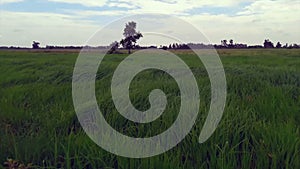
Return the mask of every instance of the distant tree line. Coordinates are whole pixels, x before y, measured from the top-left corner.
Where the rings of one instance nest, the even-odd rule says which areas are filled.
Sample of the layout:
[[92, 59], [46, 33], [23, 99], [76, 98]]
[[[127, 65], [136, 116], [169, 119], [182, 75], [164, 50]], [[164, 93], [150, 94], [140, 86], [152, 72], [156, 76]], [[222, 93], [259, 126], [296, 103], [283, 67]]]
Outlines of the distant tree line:
[[[107, 49], [110, 51], [107, 53], [116, 53], [117, 49], [126, 49], [130, 53], [132, 49], [149, 49], [154, 48], [166, 50], [173, 49], [210, 49], [214, 48], [219, 49], [236, 49], [257, 48], [285, 48], [287, 49], [300, 48], [300, 45], [295, 43], [293, 44], [289, 44], [287, 43], [283, 45], [279, 42], [275, 44], [268, 39], [265, 39], [262, 45], [250, 45], [239, 43], [235, 43], [231, 38], [229, 41], [225, 39], [221, 40], [221, 44], [211, 44], [195, 43], [191, 43], [183, 44], [173, 43], [168, 45], [152, 46], [141, 46], [136, 44], [137, 40], [142, 37], [141, 33], [135, 31], [136, 23], [130, 21], [126, 26], [124, 30], [124, 38], [119, 42], [115, 41], [108, 46], [99, 46], [95, 47], [91, 46], [60, 46], [48, 45], [44, 48], [39, 47], [40, 43], [34, 40], [32, 44], [32, 49], [77, 49], [79, 50], [83, 48], [98, 49]], [[0, 46], [0, 49], [27, 49], [29, 48], [10, 46], [11, 47], [4, 46]], [[123, 46], [120, 48], [118, 47], [121, 45]]]
[[289, 46], [287, 42], [285, 45], [283, 45], [279, 42], [278, 41], [276, 45], [275, 45], [268, 39], [267, 38], [264, 42], [264, 48], [300, 48], [300, 45], [296, 44], [291, 44]]
[[[221, 44], [220, 45], [214, 44], [215, 45], [210, 44], [206, 44], [200, 43], [196, 44], [194, 43], [182, 44], [174, 43], [167, 46], [160, 46], [159, 49], [165, 49], [163, 50], [172, 49], [191, 49], [189, 48], [196, 49], [209, 49], [213, 48], [220, 49], [237, 49], [256, 48], [286, 48], [290, 49], [295, 48], [300, 48], [300, 45], [296, 44], [292, 44], [288, 45], [288, 44], [283, 45], [279, 42], [275, 45], [268, 39], [265, 40], [263, 44], [264, 45], [250, 45], [239, 43], [234, 43], [234, 42], [231, 38], [229, 41], [225, 40], [221, 40]], [[156, 47], [154, 48], [159, 48], [157, 47]]]
[[54, 46], [48, 45], [44, 48], [49, 49], [83, 49], [81, 48], [90, 49], [106, 49], [109, 47], [107, 46], [99, 46], [95, 47], [91, 46]]
[[210, 49], [214, 48], [219, 49], [245, 49], [250, 48], [248, 49], [255, 48], [285, 48], [289, 49], [296, 48], [300, 48], [300, 45], [296, 44], [292, 44], [288, 45], [288, 44], [283, 45], [279, 42], [275, 45], [268, 39], [265, 40], [263, 44], [264, 45], [249, 45], [241, 43], [234, 43], [234, 42], [231, 38], [229, 41], [225, 40], [221, 40], [221, 44], [220, 45], [216, 44], [210, 44], [196, 43], [192, 43], [182, 44], [174, 43], [167, 45], [154, 46], [142, 47], [138, 45], [135, 46], [135, 49], [141, 49], [154, 48], [166, 50], [171, 49]]

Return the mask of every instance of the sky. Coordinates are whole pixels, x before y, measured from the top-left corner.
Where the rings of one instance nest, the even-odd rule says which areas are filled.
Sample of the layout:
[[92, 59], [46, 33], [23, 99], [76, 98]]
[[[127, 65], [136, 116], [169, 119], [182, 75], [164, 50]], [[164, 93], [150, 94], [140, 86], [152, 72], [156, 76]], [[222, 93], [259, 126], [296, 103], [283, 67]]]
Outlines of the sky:
[[[30, 47], [33, 40], [41, 42], [41, 46], [52, 45], [72, 45], [79, 46], [86, 45], [90, 37], [103, 28], [115, 21], [126, 16], [151, 13], [164, 14], [181, 19], [197, 28], [207, 39], [209, 43], [220, 44], [221, 39], [232, 39], [238, 43], [246, 43], [251, 45], [263, 43], [264, 39], [269, 39], [275, 43], [279, 41], [283, 44], [288, 43], [295, 43], [300, 44], [300, 0], [222, 0], [217, 1], [199, 0], [0, 0], [0, 46], [15, 46]], [[158, 17], [151, 20], [146, 24], [137, 22], [137, 29], [142, 32], [147, 31], [152, 27], [155, 32], [167, 34], [172, 28], [185, 27], [185, 25], [177, 25], [163, 18]], [[122, 38], [122, 31], [124, 26], [127, 21], [123, 19], [121, 25], [115, 28], [120, 30], [108, 33], [106, 37], [113, 37], [101, 42], [99, 45], [104, 45], [116, 38]], [[144, 45], [154, 44], [159, 45], [155, 42], [151, 43], [151, 37], [147, 40], [144, 40]], [[190, 33], [188, 36], [194, 37]], [[165, 22], [169, 24], [160, 24]]]

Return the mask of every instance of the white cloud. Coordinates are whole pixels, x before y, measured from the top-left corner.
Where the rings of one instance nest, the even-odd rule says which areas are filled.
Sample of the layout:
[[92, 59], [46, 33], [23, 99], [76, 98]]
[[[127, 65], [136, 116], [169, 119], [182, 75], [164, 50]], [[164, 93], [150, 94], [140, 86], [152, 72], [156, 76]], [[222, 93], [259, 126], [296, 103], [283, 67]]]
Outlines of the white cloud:
[[53, 45], [82, 45], [85, 43], [89, 36], [93, 34], [99, 27], [90, 22], [80, 20], [76, 17], [61, 14], [45, 13], [35, 13], [15, 12], [1, 11], [1, 24], [0, 31], [3, 35], [0, 40], [0, 44], [3, 45], [27, 46], [29, 47], [33, 40], [40, 41], [42, 45], [52, 44]]
[[[240, 15], [267, 15], [267, 16], [276, 18], [281, 17], [281, 16], [286, 17], [285, 15], [289, 15], [292, 17], [293, 14], [300, 14], [300, 11], [298, 10], [300, 6], [300, 1], [296, 0], [289, 0], [291, 1], [281, 0], [274, 1], [270, 0], [263, 0], [265, 1], [259, 0], [261, 1], [256, 1], [246, 7], [244, 11], [237, 13]], [[294, 17], [298, 16], [300, 15], [296, 15]], [[284, 19], [288, 19], [290, 18], [286, 18]]]
[[209, 39], [217, 44], [223, 38], [227, 39], [232, 38], [238, 41], [253, 44], [262, 44], [264, 38], [269, 38], [274, 41], [278, 41], [290, 43], [299, 43], [300, 35], [300, 20], [298, 16], [300, 16], [299, 6], [300, 2], [298, 1], [289, 1], [280, 0], [276, 1], [257, 1], [246, 7], [244, 11], [239, 13], [235, 16], [229, 16], [224, 14], [220, 15], [196, 15], [192, 16], [184, 17], [184, 19], [194, 24], [199, 28], [205, 31]]
[[0, 0], [0, 4], [4, 4], [11, 3], [20, 2], [24, 0]]
[[250, 2], [254, 0], [224, 0], [216, 2], [217, 1], [197, 0], [88, 0], [84, 1], [80, 0], [49, 0], [47, 1], [66, 3], [80, 4], [84, 6], [93, 7], [99, 7], [107, 5], [107, 6], [112, 7], [120, 7], [122, 8], [135, 9], [128, 12], [133, 13], [153, 13], [176, 14], [184, 14], [185, 11], [195, 8], [206, 7], [204, 6], [223, 7], [236, 6], [240, 4], [241, 3]]
[[82, 0], [47, 0], [49, 1], [56, 2], [65, 3], [76, 4], [80, 4], [84, 6], [91, 7], [100, 7], [105, 5], [107, 1], [108, 0], [84, 0], [86, 1]]
[[[262, 0], [253, 2], [235, 15], [221, 14], [217, 15], [207, 14], [192, 14], [187, 15], [184, 11], [198, 6], [215, 5], [210, 1], [197, 1], [188, 0], [184, 1], [172, 0], [152, 0], [148, 1], [134, 0], [119, 0], [120, 7], [128, 5], [129, 10], [108, 10], [104, 11], [84, 10], [75, 10], [63, 11], [69, 14], [18, 12], [1, 11], [0, 20], [1, 25], [0, 30], [2, 37], [0, 40], [0, 44], [11, 45], [29, 46], [32, 40], [37, 40], [41, 41], [43, 45], [49, 44], [62, 45], [83, 45], [88, 38], [97, 30], [112, 21], [112, 18], [121, 17], [134, 14], [142, 14], [147, 12], [154, 13], [163, 13], [177, 16], [194, 25], [202, 31], [212, 43], [220, 43], [220, 39], [233, 39], [237, 42], [252, 44], [261, 44], [266, 37], [274, 42], [279, 41], [283, 43], [299, 43], [300, 35], [300, 20], [298, 16], [300, 16], [299, 6], [300, 2], [296, 0], [288, 1], [283, 0], [271, 1], [267, 0], [262, 2]], [[151, 18], [147, 24], [142, 24], [138, 23], [138, 28], [141, 32], [146, 31], [160, 27], [160, 31], [165, 34], [169, 33], [176, 36], [172, 31], [172, 27], [178, 27], [182, 26], [171, 21], [167, 21], [162, 18]], [[122, 35], [123, 25], [121, 25], [113, 31], [120, 31], [108, 33], [104, 38], [109, 38], [105, 43], [113, 39], [118, 40]], [[217, 4], [217, 6], [226, 6], [237, 5], [242, 1], [226, 0]], [[74, 3], [83, 3], [83, 1], [59, 0], [50, 0], [55, 1]], [[109, 6], [118, 6], [116, 1], [106, 2]], [[96, 25], [95, 16], [99, 17], [101, 24]], [[88, 1], [89, 5], [93, 6], [96, 0]], [[150, 43], [145, 36], [141, 42]], [[105, 1], [101, 1], [96, 6], [103, 5]], [[93, 21], [89, 21], [90, 17], [93, 17]], [[189, 35], [193, 40], [193, 35]], [[138, 9], [130, 8], [131, 6]]]
[[130, 12], [135, 13], [157, 13], [172, 14], [170, 15], [177, 14], [184, 14], [184, 12], [191, 9], [200, 7], [213, 5], [214, 6], [228, 6], [238, 4], [237, 1], [233, 0], [226, 0], [215, 3], [215, 1], [199, 0], [198, 1], [192, 0], [184, 0], [186, 1], [178, 0], [146, 0], [148, 1], [142, 0], [118, 0], [117, 3], [123, 3], [125, 2], [131, 6], [137, 7], [137, 9]]
[[109, 8], [110, 7], [114, 7], [125, 8], [132, 9], [137, 8], [137, 7], [131, 4], [118, 2], [112, 2], [108, 3]]
[[73, 15], [74, 16], [75, 16], [79, 18], [84, 18], [84, 19], [94, 16], [100, 16], [98, 17], [105, 16], [107, 17], [112, 16], [119, 16], [123, 15], [127, 13], [126, 11], [114, 10], [99, 11], [89, 10], [64, 10], [64, 11]]

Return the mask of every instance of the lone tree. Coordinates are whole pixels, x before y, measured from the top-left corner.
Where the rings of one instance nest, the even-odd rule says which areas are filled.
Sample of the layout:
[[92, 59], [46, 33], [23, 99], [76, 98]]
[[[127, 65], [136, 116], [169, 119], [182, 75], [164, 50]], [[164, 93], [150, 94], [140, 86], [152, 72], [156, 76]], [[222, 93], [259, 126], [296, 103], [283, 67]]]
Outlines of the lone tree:
[[125, 25], [123, 36], [124, 34], [124, 39], [121, 40], [120, 43], [122, 46], [128, 50], [128, 54], [132, 53], [131, 52], [131, 49], [135, 49], [134, 48], [138, 39], [139, 39], [144, 36], [139, 32], [136, 31], [136, 23], [133, 21], [129, 22]]
[[35, 49], [41, 48], [38, 46], [41, 44], [39, 42], [33, 41], [32, 48]]

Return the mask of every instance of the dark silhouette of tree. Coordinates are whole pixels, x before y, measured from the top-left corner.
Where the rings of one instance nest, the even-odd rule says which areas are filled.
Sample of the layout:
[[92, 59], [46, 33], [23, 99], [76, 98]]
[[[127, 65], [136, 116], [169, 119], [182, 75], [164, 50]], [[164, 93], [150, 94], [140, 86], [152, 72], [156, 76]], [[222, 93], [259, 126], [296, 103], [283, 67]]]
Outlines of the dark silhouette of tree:
[[109, 47], [110, 48], [108, 52], [110, 54], [115, 53], [119, 46], [119, 44], [116, 40], [115, 42], [111, 43]]
[[160, 49], [167, 50], [169, 48], [166, 46], [161, 46]]
[[136, 31], [136, 26], [137, 24], [133, 21], [129, 22], [125, 25], [123, 36], [124, 34], [124, 37], [134, 36], [137, 32]]
[[231, 39], [229, 40], [230, 46], [231, 47], [235, 46], [234, 45], [233, 43], [234, 43], [233, 39]]
[[175, 49], [176, 47], [175, 43], [173, 43], [172, 48]]
[[39, 42], [33, 41], [32, 48], [35, 49], [41, 48], [38, 46], [41, 44]]
[[225, 40], [221, 40], [221, 45], [225, 47], [226, 47], [228, 46], [226, 38]]
[[138, 39], [139, 39], [144, 36], [139, 32], [136, 32], [136, 23], [132, 21], [130, 22], [128, 22], [125, 26], [123, 36], [124, 34], [124, 39], [121, 40], [120, 43], [122, 46], [128, 50], [128, 54], [132, 53], [131, 52], [131, 49], [134, 49], [135, 46]]
[[248, 46], [248, 48], [251, 48], [249, 49], [254, 48], [263, 48], [263, 46], [261, 45], [251, 45], [253, 46]]
[[246, 44], [242, 44], [236, 43], [236, 45], [235, 43], [233, 47], [238, 49], [247, 48], [248, 48], [248, 45]]
[[286, 48], [291, 49], [296, 48], [300, 48], [300, 45], [299, 45], [295, 43], [293, 44], [291, 44]]
[[300, 48], [300, 45], [296, 44], [293, 44], [293, 48]]
[[277, 42], [276, 47], [277, 48], [281, 48], [282, 46], [280, 42]]
[[268, 39], [265, 40], [263, 46], [264, 44], [264, 48], [274, 48], [274, 44]]
[[179, 44], [177, 43], [175, 43], [175, 49], [179, 49]]

